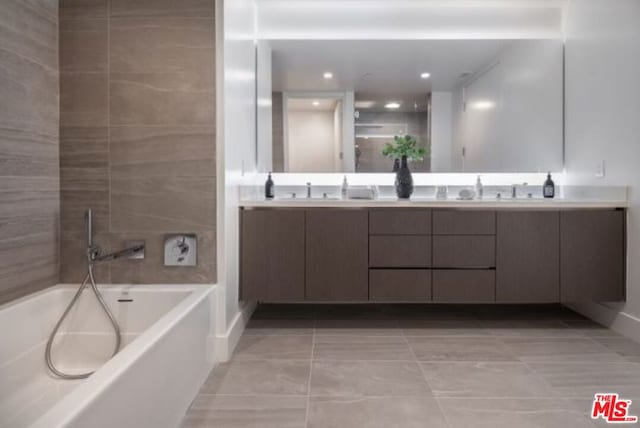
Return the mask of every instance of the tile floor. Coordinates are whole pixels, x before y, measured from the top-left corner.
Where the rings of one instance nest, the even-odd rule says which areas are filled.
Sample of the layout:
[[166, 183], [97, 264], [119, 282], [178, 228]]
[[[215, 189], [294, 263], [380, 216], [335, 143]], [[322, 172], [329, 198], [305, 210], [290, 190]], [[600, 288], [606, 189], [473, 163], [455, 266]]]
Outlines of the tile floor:
[[363, 427], [439, 428], [528, 427], [558, 428], [606, 426], [605, 421], [591, 421], [588, 415], [595, 392], [617, 392], [639, 404], [631, 404], [631, 414], [640, 415], [640, 344], [633, 342], [570, 311], [556, 306], [316, 305], [260, 305], [256, 311], [237, 347], [232, 360], [214, 369], [186, 416], [182, 427], [339, 428]]

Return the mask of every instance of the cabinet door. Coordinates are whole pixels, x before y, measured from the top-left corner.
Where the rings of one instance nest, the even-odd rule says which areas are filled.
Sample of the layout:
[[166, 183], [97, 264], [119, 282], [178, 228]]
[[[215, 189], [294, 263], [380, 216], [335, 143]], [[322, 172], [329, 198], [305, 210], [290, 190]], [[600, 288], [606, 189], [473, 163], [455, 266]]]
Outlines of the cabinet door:
[[314, 301], [366, 301], [368, 297], [368, 214], [366, 210], [326, 209], [319, 209], [306, 211], [306, 299]]
[[568, 302], [585, 300], [598, 301], [614, 301], [625, 300], [625, 220], [626, 212], [622, 210], [578, 210], [561, 212], [561, 302]]
[[246, 300], [253, 300], [277, 302], [284, 301], [300, 301], [304, 299], [304, 254], [305, 248], [304, 243], [305, 211], [297, 210], [276, 209], [278, 210], [242, 210], [241, 265], [241, 299]]
[[528, 212], [504, 211], [497, 214], [497, 225], [496, 298], [498, 302], [543, 303], [559, 302], [560, 296], [560, 234], [559, 229], [560, 221], [558, 212], [535, 211]]
[[441, 303], [470, 303], [491, 302], [495, 301], [495, 271], [491, 270], [477, 270], [469, 269], [461, 270], [454, 269], [446, 270], [433, 270], [433, 301]]
[[426, 302], [431, 300], [431, 271], [424, 269], [369, 269], [369, 300], [379, 302]]

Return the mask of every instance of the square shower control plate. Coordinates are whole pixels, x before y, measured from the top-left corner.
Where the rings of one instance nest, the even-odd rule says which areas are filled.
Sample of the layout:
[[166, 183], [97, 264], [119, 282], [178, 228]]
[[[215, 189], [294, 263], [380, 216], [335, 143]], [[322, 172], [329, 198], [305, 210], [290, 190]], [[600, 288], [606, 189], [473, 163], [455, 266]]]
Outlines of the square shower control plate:
[[196, 266], [197, 262], [197, 239], [195, 234], [177, 234], [165, 236], [164, 249], [164, 266]]

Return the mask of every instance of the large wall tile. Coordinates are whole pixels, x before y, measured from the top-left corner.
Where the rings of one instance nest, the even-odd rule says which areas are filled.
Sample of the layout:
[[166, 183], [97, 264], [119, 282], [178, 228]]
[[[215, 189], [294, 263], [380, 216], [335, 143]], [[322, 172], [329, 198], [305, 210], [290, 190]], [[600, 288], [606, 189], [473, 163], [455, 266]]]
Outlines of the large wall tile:
[[[214, 283], [216, 275], [215, 39], [214, 0], [65, 0], [61, 8], [61, 107], [60, 154], [62, 251], [61, 279], [75, 283], [82, 279], [85, 266], [84, 211], [93, 208], [96, 239], [115, 250], [123, 248], [127, 239], [144, 239], [147, 243], [145, 260], [120, 260], [100, 267], [100, 282], [129, 283]], [[194, 267], [164, 268], [163, 243], [166, 233], [197, 233], [199, 244], [198, 266]]]
[[107, 19], [77, 19], [63, 21], [59, 35], [60, 53], [60, 70], [64, 72], [69, 71], [104, 72], [108, 72], [108, 32]]
[[[58, 26], [57, 17], [47, 12], [42, 14], [42, 10], [49, 11], [57, 6], [57, 0], [51, 0], [41, 3], [49, 5], [38, 8], [22, 0], [2, 0], [2, 12], [0, 20], [0, 50], [17, 54], [32, 61], [45, 66], [55, 72], [58, 67], [58, 53], [57, 38]], [[6, 65], [3, 58], [1, 64]]]
[[162, 177], [140, 178], [130, 180], [111, 177], [111, 231], [116, 232], [147, 231], [187, 231], [191, 229], [214, 229], [216, 216], [215, 183], [215, 178], [179, 177], [166, 178]]
[[215, 4], [214, 0], [182, 0], [178, 1], [174, 0], [111, 0], [111, 16], [136, 16], [153, 17], [160, 16], [183, 17], [214, 17]]
[[0, 123], [0, 176], [46, 177], [57, 178], [58, 172], [58, 155], [59, 151], [57, 135], [49, 135], [30, 129], [25, 123], [18, 126]]
[[[109, 0], [60, 0], [60, 19], [71, 18], [106, 18], [108, 15], [108, 4]], [[61, 22], [61, 28], [65, 27]]]
[[215, 125], [215, 95], [210, 76], [197, 73], [112, 73], [110, 81], [110, 109], [111, 125]]
[[55, 284], [58, 277], [58, 239], [57, 228], [41, 234], [31, 234], [12, 239], [0, 239], [0, 303], [36, 290]]
[[0, 104], [0, 123], [19, 127], [21, 131], [53, 133], [53, 126], [57, 127], [59, 115], [58, 108], [58, 75], [56, 70], [24, 57], [19, 53], [3, 50], [0, 41], [0, 99], [9, 101]]
[[213, 84], [215, 61], [215, 51], [210, 47], [215, 36], [215, 26], [212, 18], [163, 18], [143, 19], [115, 18], [110, 20], [110, 62], [111, 72], [120, 73], [156, 72], [160, 73], [173, 72], [194, 72], [206, 77], [209, 84]]
[[111, 131], [110, 156], [111, 161], [110, 165], [112, 176], [117, 179], [137, 177], [185, 177], [190, 176], [215, 177], [215, 128], [211, 127], [113, 127]]
[[81, 231], [85, 230], [85, 221], [84, 217], [87, 210], [92, 208], [93, 214], [94, 230], [96, 233], [109, 231], [109, 191], [106, 189], [102, 191], [88, 190], [63, 190], [60, 192], [61, 214], [61, 230], [63, 233], [69, 231]]
[[60, 78], [60, 120], [61, 126], [68, 127], [73, 127], [106, 126], [108, 122], [108, 78], [107, 74], [101, 73], [61, 73]]
[[85, 190], [106, 191], [109, 187], [109, 161], [108, 128], [62, 128], [60, 132], [60, 178], [62, 190]]

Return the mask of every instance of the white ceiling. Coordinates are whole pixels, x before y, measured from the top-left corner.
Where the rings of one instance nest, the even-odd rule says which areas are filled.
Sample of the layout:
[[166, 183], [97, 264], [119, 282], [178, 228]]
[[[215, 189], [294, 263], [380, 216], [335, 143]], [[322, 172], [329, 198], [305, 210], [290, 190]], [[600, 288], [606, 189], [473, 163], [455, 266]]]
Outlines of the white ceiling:
[[[325, 40], [276, 40], [270, 42], [273, 52], [272, 63], [273, 71], [272, 82], [274, 91], [303, 91], [307, 92], [356, 91], [357, 100], [372, 100], [379, 104], [389, 101], [402, 101], [403, 110], [413, 110], [414, 100], [423, 107], [426, 102], [426, 95], [433, 91], [451, 91], [468, 77], [468, 73], [483, 71], [506, 45], [518, 41], [500, 40], [349, 40], [345, 41]], [[331, 80], [323, 79], [324, 71], [331, 71], [334, 76]], [[428, 80], [419, 77], [424, 71], [432, 74]]]

